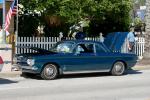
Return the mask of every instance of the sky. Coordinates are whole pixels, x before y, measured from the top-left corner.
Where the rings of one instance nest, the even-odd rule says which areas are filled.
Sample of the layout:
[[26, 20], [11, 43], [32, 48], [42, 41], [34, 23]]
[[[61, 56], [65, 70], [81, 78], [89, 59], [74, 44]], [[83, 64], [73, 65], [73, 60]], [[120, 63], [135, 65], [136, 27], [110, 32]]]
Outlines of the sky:
[[0, 0], [0, 3], [3, 3], [3, 0]]

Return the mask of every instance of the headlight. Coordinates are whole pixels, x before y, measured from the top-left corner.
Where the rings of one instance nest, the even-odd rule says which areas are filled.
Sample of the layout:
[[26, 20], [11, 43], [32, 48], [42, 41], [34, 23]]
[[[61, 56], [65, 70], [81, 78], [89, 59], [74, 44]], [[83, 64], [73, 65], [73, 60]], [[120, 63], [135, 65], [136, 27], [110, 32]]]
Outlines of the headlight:
[[35, 61], [34, 59], [27, 59], [27, 64], [31, 66], [34, 65]]

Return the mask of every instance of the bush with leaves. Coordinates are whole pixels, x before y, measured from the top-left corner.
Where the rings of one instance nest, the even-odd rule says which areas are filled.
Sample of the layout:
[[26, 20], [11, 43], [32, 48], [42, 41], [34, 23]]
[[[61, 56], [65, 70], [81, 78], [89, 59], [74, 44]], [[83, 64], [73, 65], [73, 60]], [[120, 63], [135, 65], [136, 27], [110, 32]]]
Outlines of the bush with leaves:
[[[24, 7], [24, 12], [28, 12], [29, 13], [33, 12], [38, 11], [40, 15], [40, 19], [39, 17], [38, 20], [34, 20], [35, 23], [42, 24], [47, 28], [48, 32], [46, 32], [47, 36], [57, 36], [60, 31], [61, 31], [67, 35], [69, 30], [69, 27], [81, 21], [85, 20], [89, 22], [89, 25], [88, 25], [84, 28], [87, 34], [92, 36], [96, 36], [100, 32], [106, 33], [110, 32], [119, 31], [127, 31], [130, 21], [130, 17], [129, 13], [132, 7], [132, 0], [121, 0], [123, 1], [117, 0], [20, 0], [20, 5], [21, 3]], [[23, 28], [28, 27], [32, 27], [31, 24], [25, 24], [28, 25]], [[20, 26], [20, 31], [21, 31], [23, 27], [22, 28]], [[22, 16], [27, 16], [23, 14]], [[19, 24], [23, 24], [25, 23], [21, 23]]]

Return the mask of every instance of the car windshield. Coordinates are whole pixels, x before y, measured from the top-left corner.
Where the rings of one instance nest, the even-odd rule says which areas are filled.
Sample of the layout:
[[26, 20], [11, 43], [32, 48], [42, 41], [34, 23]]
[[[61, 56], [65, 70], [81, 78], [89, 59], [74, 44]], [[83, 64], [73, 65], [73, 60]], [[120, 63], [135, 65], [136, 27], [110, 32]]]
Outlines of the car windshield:
[[60, 53], [72, 53], [72, 48], [74, 44], [73, 42], [58, 42], [60, 43], [56, 43], [56, 45], [53, 45], [55, 46], [51, 48], [50, 51]]

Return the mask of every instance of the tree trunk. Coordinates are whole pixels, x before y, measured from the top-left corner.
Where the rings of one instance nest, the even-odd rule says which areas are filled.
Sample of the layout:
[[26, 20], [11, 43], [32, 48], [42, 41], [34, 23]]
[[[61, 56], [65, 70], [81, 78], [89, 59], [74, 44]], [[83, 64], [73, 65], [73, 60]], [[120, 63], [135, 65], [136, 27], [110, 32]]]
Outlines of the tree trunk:
[[146, 0], [146, 8], [147, 6], [146, 11], [146, 30], [145, 39], [146, 41], [144, 42], [146, 42], [145, 45], [144, 59], [150, 59], [150, 0]]

